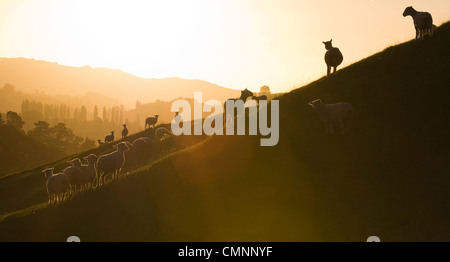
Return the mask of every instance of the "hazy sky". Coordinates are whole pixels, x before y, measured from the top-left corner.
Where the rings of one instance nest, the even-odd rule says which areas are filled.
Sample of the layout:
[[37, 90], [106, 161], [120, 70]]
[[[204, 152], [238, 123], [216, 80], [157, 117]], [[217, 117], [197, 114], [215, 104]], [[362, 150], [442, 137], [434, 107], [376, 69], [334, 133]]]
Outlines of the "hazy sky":
[[192, 79], [201, 79], [234, 89], [248, 88], [257, 92], [260, 86], [269, 85], [273, 91], [286, 91], [316, 79], [327, 73], [323, 57], [325, 51], [322, 41], [332, 38], [334, 45], [340, 48], [344, 56], [344, 67], [388, 46], [413, 38], [415, 34], [411, 17], [402, 17], [403, 8], [411, 5], [418, 10], [429, 11], [433, 16], [434, 24], [438, 25], [450, 19], [450, 0], [312, 0], [308, 1], [292, 0], [176, 0], [140, 1], [126, 0], [122, 1], [104, 0], [0, 0], [0, 57], [23, 57], [56, 62], [67, 65], [117, 68], [142, 77], [161, 78], [175, 76]]

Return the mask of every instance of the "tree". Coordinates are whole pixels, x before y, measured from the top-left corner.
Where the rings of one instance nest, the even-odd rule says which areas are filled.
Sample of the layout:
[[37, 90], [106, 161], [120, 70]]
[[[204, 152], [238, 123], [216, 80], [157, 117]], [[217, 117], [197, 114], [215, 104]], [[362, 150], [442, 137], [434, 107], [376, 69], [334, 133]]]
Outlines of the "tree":
[[2, 119], [2, 115], [0, 112], [0, 126], [5, 124], [3, 118]]
[[87, 118], [87, 110], [85, 106], [83, 106], [85, 105], [81, 106], [80, 111], [80, 119], [82, 122], [86, 122]]
[[106, 108], [104, 105], [103, 109], [102, 116], [104, 122], [107, 122], [107, 115]]
[[266, 85], [265, 85], [261, 87], [260, 88], [260, 94], [263, 95], [270, 95], [271, 93], [270, 87]]
[[79, 147], [83, 140], [82, 138], [74, 134], [72, 129], [66, 127], [65, 123], [57, 123], [54, 127], [50, 128], [49, 133], [49, 141], [51, 145], [63, 151], [68, 154], [74, 153], [78, 151]]
[[18, 130], [21, 130], [24, 124], [21, 117], [15, 112], [11, 111], [8, 111], [6, 115], [7, 122], [6, 123], [6, 124], [15, 128]]
[[97, 121], [99, 119], [98, 114], [98, 108], [96, 104], [94, 107], [94, 114], [93, 112], [94, 116], [94, 121]]
[[39, 121], [35, 123], [34, 122], [35, 128], [33, 129], [28, 131], [28, 135], [33, 138], [44, 143], [45, 144], [49, 144], [50, 142], [50, 130], [49, 123], [48, 123], [44, 121]]

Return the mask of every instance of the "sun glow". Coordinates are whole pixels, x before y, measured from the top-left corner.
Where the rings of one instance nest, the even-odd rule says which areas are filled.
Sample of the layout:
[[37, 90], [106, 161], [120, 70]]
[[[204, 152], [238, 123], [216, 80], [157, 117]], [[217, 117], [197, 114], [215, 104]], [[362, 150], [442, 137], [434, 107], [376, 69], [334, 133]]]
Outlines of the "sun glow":
[[115, 0], [2, 0], [0, 4], [0, 57], [24, 57], [56, 62], [67, 65], [117, 68], [142, 77], [154, 77], [159, 78], [175, 76], [192, 79], [201, 79], [231, 88], [239, 89], [248, 88], [257, 92], [262, 85], [269, 85], [273, 91], [286, 91], [324, 75], [326, 71], [323, 59], [324, 49], [321, 41], [332, 39], [344, 54], [343, 67], [390, 45], [410, 39], [414, 36], [411, 20], [401, 15], [405, 6], [413, 4], [419, 10], [425, 9], [431, 12], [437, 25], [449, 19], [450, 3], [445, 0], [432, 0], [425, 2], [416, 0], [392, 2], [388, 0], [370, 1], [348, 0], [342, 1], [252, 0], [167, 0], [163, 1]]

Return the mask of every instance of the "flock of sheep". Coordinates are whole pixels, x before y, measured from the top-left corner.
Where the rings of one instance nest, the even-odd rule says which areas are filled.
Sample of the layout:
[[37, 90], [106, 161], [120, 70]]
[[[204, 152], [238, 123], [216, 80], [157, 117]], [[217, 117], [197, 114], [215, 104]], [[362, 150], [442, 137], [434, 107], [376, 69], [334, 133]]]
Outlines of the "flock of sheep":
[[[320, 117], [325, 124], [326, 134], [333, 134], [337, 126], [340, 126], [341, 134], [344, 135], [348, 132], [350, 124], [353, 109], [352, 105], [346, 102], [342, 102], [334, 104], [323, 104], [321, 100], [318, 99], [309, 103], [310, 106], [319, 113]], [[405, 17], [410, 15], [413, 19], [416, 35], [415, 39], [422, 39], [427, 33], [431, 38], [436, 27], [433, 23], [431, 13], [416, 11], [411, 5], [404, 10], [403, 15]], [[324, 58], [327, 66], [327, 77], [329, 76], [332, 68], [333, 68], [333, 74], [336, 74], [336, 70], [343, 60], [343, 56], [339, 49], [332, 46], [332, 40], [324, 42], [326, 51]]]
[[[165, 128], [161, 127], [155, 130], [155, 141], [148, 137], [142, 137], [135, 140], [131, 143], [127, 142], [121, 142], [114, 146], [116, 150], [110, 153], [99, 156], [92, 154], [82, 158], [88, 162], [84, 164], [77, 158], [67, 162], [72, 166], [66, 167], [61, 173], [53, 174], [54, 167], [43, 170], [47, 178], [47, 190], [49, 198], [49, 204], [62, 201], [66, 197], [88, 189], [94, 186], [101, 186], [105, 184], [107, 175], [112, 173], [112, 179], [117, 179], [121, 171], [126, 163], [133, 167], [140, 165], [151, 158], [154, 153], [154, 142], [167, 135], [173, 135], [170, 131]], [[309, 103], [312, 108], [317, 111], [325, 125], [327, 135], [334, 133], [338, 127], [343, 136], [349, 131], [353, 109], [352, 105], [346, 102], [341, 102], [333, 104], [323, 104], [321, 100], [317, 99]], [[419, 12], [410, 6], [405, 9], [403, 16], [412, 16], [416, 32], [416, 39], [423, 39], [424, 34], [427, 33], [431, 36], [435, 27], [432, 22], [432, 18], [430, 14], [426, 12]], [[332, 40], [324, 42], [327, 51], [325, 55], [325, 61], [327, 65], [327, 76], [330, 75], [331, 68], [333, 68], [333, 74], [336, 74], [336, 68], [342, 63], [343, 59], [342, 54], [338, 48], [332, 46]], [[148, 117], [145, 122], [145, 129], [152, 127], [155, 128], [159, 114], [152, 117]], [[242, 94], [248, 91], [248, 95], [239, 97], [244, 101], [249, 97], [258, 101], [262, 99], [267, 99], [266, 96], [257, 97], [247, 90], [243, 90]], [[114, 130], [110, 135], [105, 136], [104, 143], [112, 143], [114, 140]], [[125, 138], [128, 134], [128, 128], [123, 123], [122, 138]], [[98, 143], [102, 146], [103, 142], [99, 138]]]
[[[150, 160], [155, 156], [156, 144], [164, 139], [165, 137], [174, 135], [164, 127], [160, 127], [155, 130], [155, 139], [147, 137], [142, 137], [135, 139], [132, 143], [128, 142], [121, 142], [115, 145], [116, 150], [110, 153], [103, 154], [97, 157], [94, 153], [82, 158], [88, 162], [83, 165], [78, 157], [66, 162], [71, 165], [67, 167], [61, 172], [56, 174], [53, 173], [54, 167], [48, 168], [42, 171], [47, 178], [46, 186], [48, 195], [48, 203], [51, 204], [60, 202], [70, 196], [89, 189], [93, 187], [103, 186], [106, 182], [106, 177], [111, 174], [113, 179], [117, 179], [122, 170], [126, 167], [131, 169], [139, 166]], [[104, 141], [110, 141], [108, 138]]]

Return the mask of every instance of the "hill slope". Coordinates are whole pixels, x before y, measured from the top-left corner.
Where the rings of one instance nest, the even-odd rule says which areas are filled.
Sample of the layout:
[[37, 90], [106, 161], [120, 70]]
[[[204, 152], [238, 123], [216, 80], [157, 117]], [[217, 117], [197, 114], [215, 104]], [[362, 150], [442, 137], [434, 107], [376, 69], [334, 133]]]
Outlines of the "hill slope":
[[[450, 142], [448, 138], [450, 131], [450, 76], [447, 71], [447, 62], [449, 57], [450, 27], [449, 22], [437, 29], [434, 38], [424, 41], [412, 41], [392, 47], [339, 71], [336, 77], [320, 80], [280, 97], [280, 142], [276, 147], [259, 147], [259, 136], [214, 136], [191, 148], [180, 151], [99, 190], [90, 192], [55, 208], [44, 208], [34, 212], [19, 212], [19, 216], [10, 216], [0, 223], [0, 240], [63, 241], [70, 235], [77, 235], [84, 241], [365, 241], [369, 235], [377, 235], [384, 241], [450, 241], [450, 193], [447, 188], [450, 183]], [[355, 107], [355, 117], [349, 136], [327, 136], [317, 114], [310, 109], [307, 103], [320, 97], [326, 104], [346, 100]]]
[[52, 95], [68, 95], [75, 96], [84, 95], [89, 92], [96, 92], [111, 97], [120, 101], [129, 107], [133, 107], [137, 99], [145, 103], [152, 102], [158, 99], [166, 101], [181, 97], [192, 98], [195, 91], [203, 92], [203, 100], [214, 99], [224, 100], [230, 97], [239, 96], [239, 91], [226, 88], [205, 81], [185, 79], [175, 77], [162, 79], [142, 78], [133, 75], [116, 69], [98, 68], [92, 68], [88, 66], [80, 67], [75, 67], [65, 66], [54, 63], [22, 58], [0, 58], [0, 87], [9, 82], [18, 89], [25, 92], [34, 92], [37, 90]]

